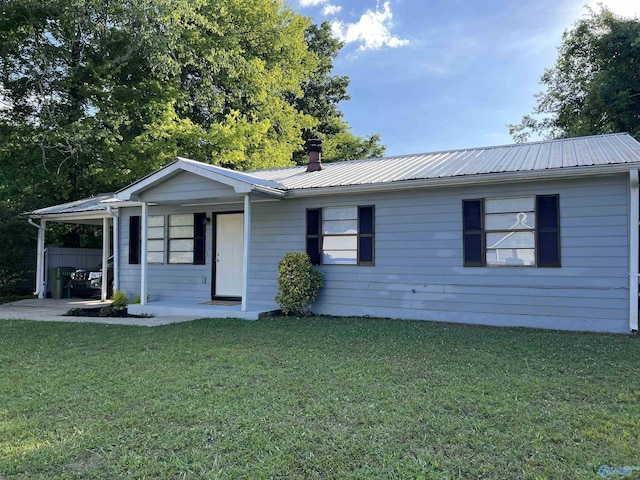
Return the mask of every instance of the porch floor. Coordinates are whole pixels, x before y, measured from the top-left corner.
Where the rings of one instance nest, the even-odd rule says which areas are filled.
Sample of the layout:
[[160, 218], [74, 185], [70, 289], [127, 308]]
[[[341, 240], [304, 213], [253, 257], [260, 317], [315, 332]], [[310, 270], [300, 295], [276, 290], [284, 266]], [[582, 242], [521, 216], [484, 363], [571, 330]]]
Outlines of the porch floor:
[[149, 314], [155, 317], [174, 316], [186, 316], [198, 318], [235, 318], [247, 320], [256, 320], [280, 309], [275, 302], [249, 302], [246, 312], [241, 312], [241, 305], [216, 305], [188, 302], [176, 300], [161, 300], [155, 301], [153, 300], [146, 305], [134, 304], [128, 306], [128, 312], [136, 315]]
[[103, 323], [124, 325], [145, 326], [149, 327], [189, 321], [200, 318], [236, 318], [250, 320], [255, 320], [279, 309], [275, 303], [251, 304], [246, 312], [240, 312], [240, 306], [202, 305], [191, 303], [175, 301], [153, 301], [144, 306], [138, 305], [128, 305], [128, 311], [132, 314], [151, 314], [152, 318], [123, 318], [66, 316], [67, 311], [73, 308], [98, 308], [111, 304], [111, 301], [101, 302], [100, 300], [75, 298], [67, 299], [38, 299], [34, 298], [4, 304], [0, 304], [0, 319], [17, 319], [41, 321]]

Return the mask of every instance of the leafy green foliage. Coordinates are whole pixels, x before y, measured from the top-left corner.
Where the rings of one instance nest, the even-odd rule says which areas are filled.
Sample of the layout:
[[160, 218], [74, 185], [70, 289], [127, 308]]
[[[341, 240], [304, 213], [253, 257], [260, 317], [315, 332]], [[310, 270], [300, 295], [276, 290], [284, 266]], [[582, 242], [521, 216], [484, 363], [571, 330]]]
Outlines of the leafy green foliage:
[[112, 306], [116, 309], [123, 309], [127, 307], [128, 301], [127, 294], [120, 290], [115, 290], [112, 295]]
[[0, 321], [0, 391], [1, 399], [0, 476], [7, 480], [151, 478], [415, 479], [597, 479], [600, 466], [636, 465], [640, 432], [640, 391], [637, 380], [640, 341], [630, 336], [480, 327], [423, 322], [317, 317], [297, 319], [279, 317], [256, 322], [210, 319], [155, 328], [50, 322]]
[[565, 32], [556, 65], [543, 74], [541, 82], [547, 89], [537, 95], [538, 103], [532, 115], [525, 116], [520, 124], [509, 126], [510, 133], [516, 141], [525, 141], [534, 133], [550, 138], [557, 138], [609, 133], [627, 132], [640, 140], [640, 20], [621, 18], [602, 6], [598, 12], [589, 9], [589, 15], [579, 20], [572, 29]]
[[305, 315], [309, 313], [309, 309], [311, 305], [315, 300], [322, 286], [322, 272], [315, 268], [311, 263], [306, 253], [292, 252], [285, 254], [279, 263], [278, 274], [278, 292], [275, 299], [284, 314]]

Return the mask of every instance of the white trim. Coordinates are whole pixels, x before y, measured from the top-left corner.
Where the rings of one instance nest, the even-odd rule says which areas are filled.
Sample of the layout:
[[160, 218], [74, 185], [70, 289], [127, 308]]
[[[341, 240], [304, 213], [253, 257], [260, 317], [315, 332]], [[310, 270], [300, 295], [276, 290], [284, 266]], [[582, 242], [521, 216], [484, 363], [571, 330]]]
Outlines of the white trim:
[[242, 292], [241, 311], [246, 313], [247, 309], [248, 298], [247, 300], [248, 284], [249, 261], [250, 243], [251, 210], [251, 202], [248, 194], [244, 196], [244, 213], [243, 217], [244, 223], [244, 236], [243, 243], [244, 241], [243, 256], [243, 279]]
[[44, 269], [45, 269], [45, 238], [46, 220], [42, 219], [41, 218], [40, 225], [36, 224], [30, 217], [27, 222], [38, 229], [37, 240], [36, 277], [36, 288], [32, 295], [37, 295], [40, 300], [46, 296], [46, 281]]
[[629, 203], [630, 207], [629, 218], [629, 260], [630, 264], [629, 285], [629, 328], [631, 332], [638, 332], [638, 323], [639, 257], [639, 232], [640, 220], [639, 175], [638, 170], [631, 170], [629, 173]]
[[96, 211], [89, 211], [69, 213], [56, 213], [34, 214], [29, 214], [29, 218], [36, 219], [47, 219], [47, 220], [65, 223], [86, 224], [91, 224], [98, 225], [102, 224], [101, 220], [104, 218], [109, 218], [109, 216], [104, 209]]
[[107, 206], [107, 212], [112, 216], [113, 220], [113, 238], [112, 236], [113, 244], [113, 273], [114, 291], [119, 290], [119, 266], [120, 238], [119, 240], [120, 232], [120, 221], [119, 212], [116, 208], [115, 214], [111, 206]]
[[[183, 172], [188, 172], [231, 187], [239, 194], [245, 194], [255, 190], [269, 195], [282, 196], [286, 193], [278, 187], [276, 183], [252, 177], [248, 174], [237, 172], [212, 165], [201, 165], [194, 161], [178, 158], [176, 161], [123, 189], [116, 193], [115, 198], [121, 200], [136, 200], [135, 196]], [[258, 183], [270, 183], [274, 186], [261, 185]]]
[[101, 291], [101, 301], [105, 301], [107, 299], [108, 287], [108, 259], [110, 255], [109, 221], [109, 218], [105, 217], [103, 219], [102, 240], [103, 238], [102, 253], [102, 268]]
[[140, 294], [140, 305], [146, 305], [147, 301], [147, 238], [148, 234], [147, 230], [148, 220], [148, 204], [142, 201], [141, 206], [141, 255], [140, 261], [141, 271], [140, 279], [141, 283]]

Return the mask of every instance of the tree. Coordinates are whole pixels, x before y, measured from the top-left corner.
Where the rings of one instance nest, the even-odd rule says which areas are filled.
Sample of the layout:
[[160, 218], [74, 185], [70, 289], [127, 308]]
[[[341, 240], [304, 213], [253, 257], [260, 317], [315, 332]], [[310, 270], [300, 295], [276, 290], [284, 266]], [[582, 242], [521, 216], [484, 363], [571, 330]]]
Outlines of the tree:
[[509, 125], [510, 133], [517, 142], [526, 141], [532, 133], [548, 138], [556, 138], [622, 132], [627, 132], [640, 140], [640, 20], [621, 18], [602, 6], [598, 12], [589, 9], [588, 15], [577, 22], [572, 29], [565, 32], [555, 66], [544, 73], [540, 81], [547, 89], [536, 95], [538, 103], [532, 115], [525, 116], [519, 125]]
[[[383, 156], [386, 147], [380, 143], [380, 137], [377, 133], [364, 138], [356, 136], [351, 132], [348, 123], [344, 121], [342, 112], [338, 106], [340, 102], [349, 100], [350, 96], [347, 91], [350, 81], [348, 76], [331, 75], [334, 60], [344, 44], [332, 35], [330, 23], [324, 21], [320, 26], [310, 23], [305, 32], [305, 41], [309, 50], [316, 56], [316, 67], [308, 79], [301, 84], [303, 94], [299, 96], [290, 96], [289, 100], [296, 109], [312, 117], [316, 123], [310, 128], [303, 129], [303, 139], [320, 138], [324, 140], [324, 148], [323, 161], [330, 162]], [[294, 153], [294, 161], [298, 164], [306, 164], [308, 160], [305, 149], [300, 149]]]
[[142, 0], [138, 2], [90, 0], [4, 0], [0, 32], [0, 81], [5, 107], [0, 113], [3, 128], [13, 137], [30, 137], [31, 151], [19, 157], [5, 148], [1, 166], [13, 168], [19, 160], [50, 182], [57, 200], [65, 200], [120, 186], [156, 168], [180, 154], [239, 169], [288, 165], [294, 151], [302, 146], [301, 129], [313, 126], [313, 118], [296, 110], [287, 99], [303, 95], [300, 86], [316, 68], [316, 57], [308, 51], [303, 37], [309, 22], [276, 0], [198, 0]]

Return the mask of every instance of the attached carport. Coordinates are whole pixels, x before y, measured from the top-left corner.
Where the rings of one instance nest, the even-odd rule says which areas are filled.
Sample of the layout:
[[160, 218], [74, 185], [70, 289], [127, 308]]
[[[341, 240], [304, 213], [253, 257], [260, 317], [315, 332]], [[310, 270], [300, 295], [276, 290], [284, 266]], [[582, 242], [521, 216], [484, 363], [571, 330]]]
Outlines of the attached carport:
[[[114, 264], [114, 290], [118, 288], [118, 242], [117, 242], [119, 226], [117, 210], [115, 211], [109, 206], [101, 205], [102, 201], [113, 197], [113, 194], [100, 194], [93, 197], [40, 209], [26, 214], [29, 223], [38, 229], [36, 273], [36, 288], [33, 294], [43, 299], [46, 293], [45, 250], [46, 229], [47, 223], [54, 222], [71, 224], [94, 225], [102, 225], [102, 279], [108, 279], [108, 261], [110, 254], [110, 227], [113, 226]], [[106, 300], [108, 286], [106, 281], [102, 281], [101, 300]]]

